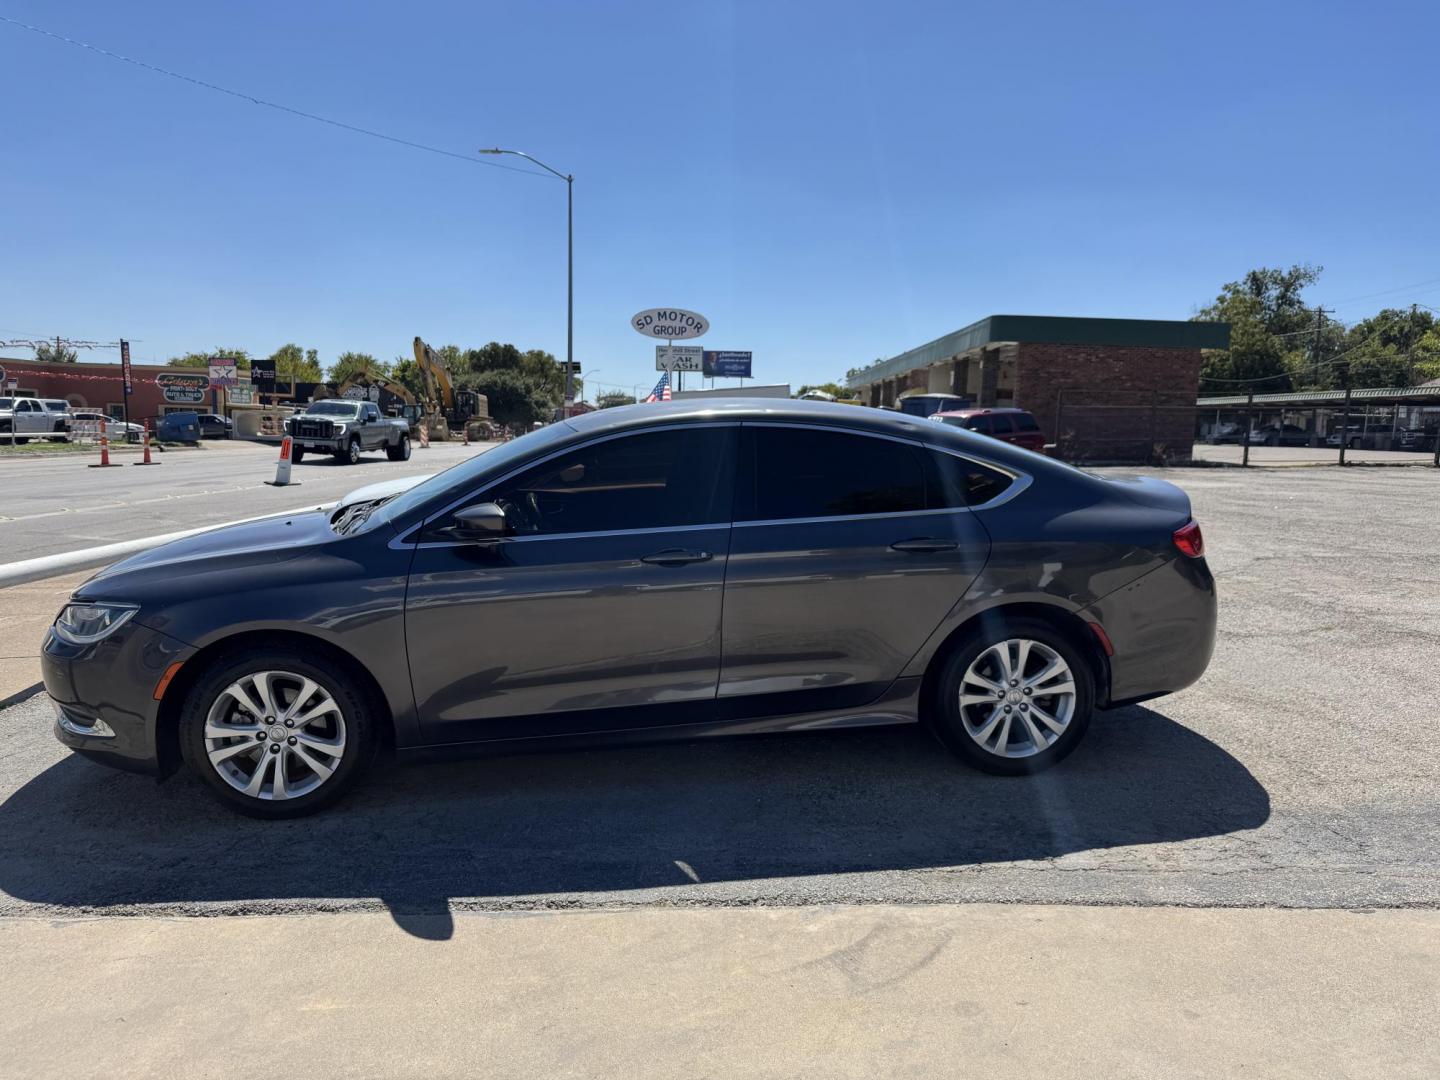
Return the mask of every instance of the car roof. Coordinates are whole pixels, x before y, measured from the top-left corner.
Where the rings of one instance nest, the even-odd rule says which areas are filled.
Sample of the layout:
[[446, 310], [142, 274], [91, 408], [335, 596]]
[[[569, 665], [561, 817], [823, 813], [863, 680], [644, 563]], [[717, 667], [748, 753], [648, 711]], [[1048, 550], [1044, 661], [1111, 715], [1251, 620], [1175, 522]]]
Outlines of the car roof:
[[1074, 473], [1068, 466], [1002, 441], [955, 426], [888, 409], [808, 400], [726, 397], [636, 404], [595, 411], [561, 421], [578, 435], [590, 437], [682, 421], [705, 422], [766, 422], [805, 423], [899, 437], [948, 448], [1030, 473], [1045, 472]]

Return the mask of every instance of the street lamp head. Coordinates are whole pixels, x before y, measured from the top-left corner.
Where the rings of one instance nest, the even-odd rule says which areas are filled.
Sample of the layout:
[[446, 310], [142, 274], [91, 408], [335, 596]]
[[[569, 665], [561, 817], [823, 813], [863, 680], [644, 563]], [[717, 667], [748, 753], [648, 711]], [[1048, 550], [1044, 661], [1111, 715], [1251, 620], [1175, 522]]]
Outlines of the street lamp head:
[[477, 152], [481, 154], [496, 155], [505, 153], [505, 151], [497, 147], [495, 148], [480, 148]]

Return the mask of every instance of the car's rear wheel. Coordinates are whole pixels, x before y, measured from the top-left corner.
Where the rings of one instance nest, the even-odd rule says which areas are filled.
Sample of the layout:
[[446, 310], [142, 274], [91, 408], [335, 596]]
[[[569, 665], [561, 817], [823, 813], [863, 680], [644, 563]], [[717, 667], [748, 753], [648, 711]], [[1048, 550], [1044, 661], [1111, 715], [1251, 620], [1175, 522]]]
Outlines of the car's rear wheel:
[[404, 461], [409, 460], [411, 453], [411, 446], [408, 435], [402, 435], [397, 444], [386, 448], [387, 457], [391, 461]]
[[1040, 619], [1021, 618], [986, 627], [951, 651], [936, 682], [936, 699], [931, 703], [935, 730], [947, 747], [968, 764], [987, 772], [1009, 775], [1037, 772], [1058, 762], [1070, 753], [1085, 734], [1095, 704], [1094, 679], [1091, 665], [1065, 634]]
[[345, 668], [323, 654], [280, 650], [219, 659], [188, 693], [180, 718], [180, 745], [187, 764], [219, 800], [242, 813], [261, 818], [288, 818], [310, 814], [338, 800], [356, 781], [373, 756], [376, 723], [374, 709]]

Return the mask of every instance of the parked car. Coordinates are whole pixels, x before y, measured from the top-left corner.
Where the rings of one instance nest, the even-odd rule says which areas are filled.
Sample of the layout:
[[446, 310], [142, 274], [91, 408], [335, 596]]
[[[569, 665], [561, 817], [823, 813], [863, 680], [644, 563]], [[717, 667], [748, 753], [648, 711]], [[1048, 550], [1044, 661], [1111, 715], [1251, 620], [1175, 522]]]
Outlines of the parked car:
[[1250, 432], [1248, 439], [1250, 445], [1285, 446], [1310, 446], [1312, 433], [1298, 426], [1286, 423], [1282, 425], [1274, 425], [1256, 428]]
[[199, 426], [201, 438], [231, 438], [233, 434], [233, 420], [218, 414], [197, 414], [197, 421]]
[[201, 437], [198, 413], [186, 410], [166, 413], [157, 417], [155, 423], [156, 436], [159, 441], [198, 444]]
[[934, 393], [936, 394], [917, 394], [901, 397], [896, 404], [895, 409], [907, 415], [926, 418], [936, 412], [959, 410], [970, 406], [974, 403], [970, 398], [949, 394]]
[[292, 437], [292, 460], [298, 464], [307, 452], [328, 452], [344, 464], [358, 463], [361, 452], [383, 448], [391, 461], [406, 461], [412, 456], [408, 422], [403, 419], [382, 416], [377, 405], [368, 401], [356, 401], [345, 399], [328, 399], [312, 403], [303, 413], [285, 419], [284, 432]]
[[28, 397], [9, 396], [0, 398], [0, 443], [26, 444], [33, 438], [68, 438], [69, 416], [58, 416], [48, 410], [42, 400]]
[[58, 399], [39, 399], [51, 420], [52, 424], [52, 433], [51, 441], [65, 441], [69, 438], [72, 424], [72, 416], [69, 401]]
[[1238, 423], [1222, 423], [1212, 428], [1205, 440], [1211, 445], [1232, 444], [1239, 445], [1244, 442], [1246, 435], [1245, 425]]
[[71, 416], [71, 437], [98, 438], [102, 431], [110, 441], [139, 441], [143, 433], [143, 425], [124, 421], [96, 411], [72, 411]]
[[1024, 410], [1016, 408], [990, 408], [938, 412], [931, 415], [930, 419], [1015, 444], [1036, 452], [1044, 451], [1045, 437], [1033, 415]]
[[1338, 448], [1343, 444], [1350, 449], [1375, 449], [1377, 445], [1377, 436], [1381, 433], [1357, 424], [1348, 428], [1338, 427], [1327, 435], [1326, 442], [1327, 446]]
[[1027, 774], [1060, 762], [1082, 739], [1094, 712], [1181, 689], [1201, 676], [1213, 651], [1216, 589], [1186, 494], [1158, 478], [1109, 480], [960, 428], [877, 410], [822, 403], [732, 398], [617, 407], [549, 425], [410, 485], [402, 480], [319, 509], [212, 530], [120, 561], [78, 587], [43, 643], [42, 667], [60, 742], [100, 762], [165, 775], [184, 765], [226, 805], [259, 817], [292, 817], [324, 807], [353, 786], [382, 744], [404, 756], [469, 751], [483, 744], [512, 749], [921, 722], [965, 762], [992, 773]]
[[1415, 452], [1426, 452], [1435, 450], [1437, 439], [1437, 431], [1431, 427], [1427, 429], [1401, 429], [1397, 431], [1394, 445], [1396, 449]]

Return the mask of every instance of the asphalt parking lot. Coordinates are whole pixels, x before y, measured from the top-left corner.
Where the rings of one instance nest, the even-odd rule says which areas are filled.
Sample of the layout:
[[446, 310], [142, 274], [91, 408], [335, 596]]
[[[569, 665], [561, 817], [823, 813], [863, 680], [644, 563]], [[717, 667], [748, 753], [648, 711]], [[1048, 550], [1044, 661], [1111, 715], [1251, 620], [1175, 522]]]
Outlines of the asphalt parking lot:
[[383, 907], [418, 936], [445, 936], [450, 911], [540, 907], [965, 902], [1380, 908], [1440, 905], [1440, 758], [1433, 715], [1440, 689], [1440, 564], [1436, 564], [1435, 513], [1440, 475], [1428, 469], [1254, 471], [1158, 470], [1190, 491], [1220, 585], [1221, 617], [1217, 654], [1205, 679], [1184, 693], [1102, 716], [1079, 751], [1059, 769], [1028, 780], [983, 776], [956, 765], [919, 730], [872, 731], [502, 758], [382, 770], [338, 810], [299, 822], [259, 823], [218, 808], [185, 776], [161, 785], [70, 757], [53, 739], [44, 696], [0, 712], [0, 915], [325, 912]]

